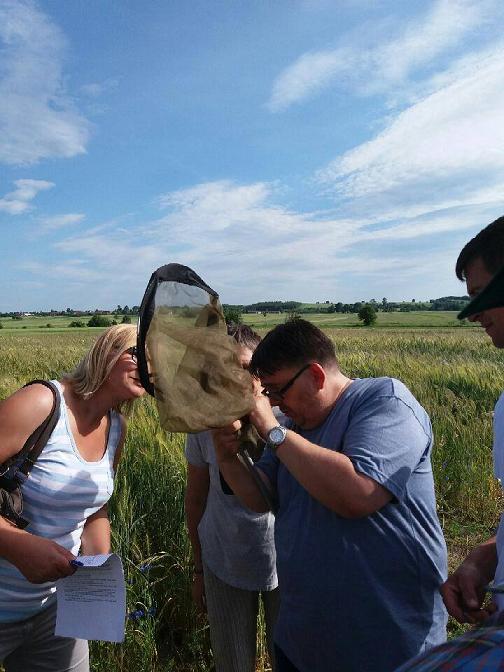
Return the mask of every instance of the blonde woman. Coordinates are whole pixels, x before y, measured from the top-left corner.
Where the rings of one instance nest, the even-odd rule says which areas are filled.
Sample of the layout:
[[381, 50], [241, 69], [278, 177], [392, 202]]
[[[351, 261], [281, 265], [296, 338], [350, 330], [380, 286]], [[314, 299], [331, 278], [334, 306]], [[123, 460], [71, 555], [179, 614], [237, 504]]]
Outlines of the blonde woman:
[[[54, 382], [60, 395], [61, 409], [58, 423], [22, 488], [24, 503], [23, 516], [31, 522], [25, 530], [18, 529], [0, 516], [0, 658], [7, 672], [64, 671], [87, 672], [89, 668], [87, 641], [54, 636], [56, 607], [55, 581], [76, 571], [71, 564], [79, 552], [86, 554], [108, 553], [110, 548], [110, 529], [106, 504], [112, 494], [114, 475], [124, 441], [126, 425], [124, 415], [135, 400], [145, 394], [139, 379], [136, 361], [136, 328], [131, 325], [116, 325], [103, 332], [73, 372]], [[0, 403], [0, 464], [16, 455], [29, 435], [49, 414], [53, 401], [52, 392], [43, 385], [35, 384], [19, 390]]]

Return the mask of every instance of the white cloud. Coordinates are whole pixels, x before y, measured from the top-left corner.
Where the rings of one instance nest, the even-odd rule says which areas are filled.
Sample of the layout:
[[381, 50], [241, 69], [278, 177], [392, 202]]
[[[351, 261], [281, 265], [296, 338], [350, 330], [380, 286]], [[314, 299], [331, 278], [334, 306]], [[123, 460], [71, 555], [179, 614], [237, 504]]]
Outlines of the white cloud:
[[90, 268], [81, 260], [73, 260], [49, 264], [45, 264], [38, 262], [25, 262], [20, 264], [19, 268], [32, 273], [46, 279], [48, 278], [61, 279], [72, 282], [85, 283], [90, 283], [102, 280], [101, 274], [94, 269]]
[[[280, 204], [280, 191], [276, 185], [261, 183], [240, 185], [230, 181], [218, 181], [199, 184], [163, 195], [157, 201], [165, 211], [159, 219], [125, 227], [98, 227], [56, 242], [58, 263], [49, 269], [43, 263], [25, 263], [23, 268], [33, 274], [34, 280], [61, 277], [72, 283], [81, 283], [93, 304], [107, 306], [113, 301], [139, 303], [148, 280], [154, 269], [166, 263], [177, 262], [190, 266], [218, 291], [225, 302], [250, 302], [262, 299], [316, 299], [355, 300], [380, 295], [395, 299], [419, 295], [419, 278], [425, 286], [435, 259], [436, 272], [442, 273], [442, 259], [445, 266], [439, 286], [439, 293], [457, 291], [449, 254], [469, 238], [469, 229], [480, 221], [491, 222], [491, 214], [486, 208], [455, 208], [446, 212], [388, 222], [373, 217], [345, 218], [322, 213], [299, 212]], [[390, 290], [390, 270], [393, 268], [395, 293]], [[413, 249], [407, 246], [410, 239], [419, 240]], [[442, 233], [450, 235], [449, 251]], [[428, 254], [421, 248], [428, 243]], [[432, 295], [438, 295], [432, 287]]]
[[89, 123], [79, 114], [63, 89], [62, 61], [66, 43], [61, 32], [31, 0], [0, 0], [0, 43], [2, 47], [2, 64], [0, 78], [0, 162], [16, 165], [32, 164], [44, 158], [57, 157], [71, 157], [84, 152], [90, 129]]
[[343, 73], [350, 67], [355, 65], [356, 57], [350, 50], [340, 49], [336, 50], [325, 50], [307, 53], [301, 56], [278, 76], [273, 85], [272, 93], [267, 107], [273, 112], [282, 111], [291, 105], [307, 98], [331, 83], [337, 75]]
[[471, 32], [485, 22], [496, 5], [495, 0], [437, 0], [423, 17], [416, 17], [400, 27], [401, 32], [394, 28], [395, 34], [383, 36], [381, 44], [362, 49], [362, 35], [358, 41], [360, 47], [348, 46], [309, 52], [302, 55], [279, 75], [274, 82], [270, 99], [267, 105], [271, 112], [282, 111], [291, 105], [306, 99], [337, 81], [338, 85], [353, 88], [362, 94], [370, 94], [387, 90], [405, 80], [413, 69], [427, 65], [444, 52], [454, 48]]
[[179, 212], [188, 220], [194, 222], [195, 229], [200, 226], [206, 230], [222, 230], [234, 223], [238, 223], [248, 219], [255, 207], [266, 199], [272, 187], [264, 183], [259, 183], [243, 186], [237, 186], [229, 181], [223, 180], [209, 183], [203, 183], [187, 189], [180, 190], [161, 196], [158, 201], [161, 208], [170, 208], [173, 213], [170, 217], [170, 221], [177, 222]]
[[291, 237], [304, 239], [326, 232], [329, 225], [334, 224], [340, 227], [339, 245], [344, 245], [353, 228], [350, 221], [329, 222], [310, 213], [298, 213], [274, 203], [276, 196], [275, 185], [264, 183], [241, 185], [228, 181], [219, 181], [202, 184], [163, 196], [160, 200], [161, 205], [170, 209], [169, 213], [153, 224], [153, 233], [158, 237], [178, 243], [189, 244], [203, 256], [209, 245], [223, 244], [227, 254], [247, 255], [250, 243], [255, 252], [257, 245], [267, 246], [273, 243], [277, 248], [274, 254], [280, 254], [292, 244]]
[[373, 139], [356, 147], [339, 157], [318, 175], [323, 183], [334, 185], [338, 193], [348, 198], [358, 198], [381, 194], [400, 193], [403, 204], [408, 202], [405, 196], [408, 189], [417, 206], [427, 199], [432, 205], [436, 202], [450, 200], [459, 205], [481, 202], [483, 196], [498, 201], [504, 198], [504, 47], [500, 47], [478, 60], [474, 59], [472, 68], [465, 67], [463, 75], [408, 108], [391, 120], [386, 128]]
[[[308, 213], [298, 213], [276, 203], [275, 185], [260, 183], [240, 185], [227, 181], [200, 184], [160, 196], [157, 203], [168, 212], [157, 220], [124, 229], [100, 230], [72, 236], [55, 243], [63, 276], [79, 278], [79, 260], [92, 270], [90, 290], [94, 301], [107, 294], [122, 296], [126, 290], [140, 302], [142, 292], [153, 269], [165, 263], [176, 262], [191, 266], [210, 283], [214, 282], [218, 291], [222, 290], [230, 302], [232, 292], [244, 290], [251, 300], [261, 298], [256, 285], [281, 279], [286, 297], [293, 290], [287, 276], [292, 278], [294, 258], [297, 273], [319, 271], [322, 258], [336, 259], [338, 251], [346, 248], [355, 238], [359, 225], [349, 220], [324, 220]], [[32, 265], [29, 269], [36, 275], [44, 273], [43, 268]]]
[[475, 226], [475, 214], [478, 208], [458, 209], [437, 212], [432, 212], [421, 217], [413, 217], [409, 218], [403, 215], [400, 219], [399, 224], [395, 223], [391, 225], [384, 219], [379, 220], [380, 228], [367, 229], [364, 225], [359, 236], [359, 242], [370, 241], [375, 243], [383, 240], [398, 241], [426, 237], [434, 241], [436, 236], [448, 232], [460, 232]]
[[417, 17], [407, 25], [402, 35], [378, 48], [371, 57], [378, 69], [378, 76], [390, 83], [401, 81], [414, 69], [429, 63], [445, 51], [454, 47], [469, 33], [473, 31], [488, 18], [489, 12], [496, 4], [488, 0], [437, 0], [426, 14], [423, 20], [419, 22]]
[[0, 211], [4, 211], [11, 215], [20, 215], [33, 207], [29, 204], [36, 196], [38, 192], [49, 189], [55, 186], [54, 183], [42, 180], [24, 179], [19, 179], [14, 182], [17, 188], [0, 199]]
[[38, 220], [42, 230], [46, 231], [59, 229], [69, 225], [77, 224], [85, 219], [85, 215], [81, 213], [69, 213], [67, 214], [58, 215], [47, 217], [43, 217]]
[[119, 79], [115, 78], [109, 78], [100, 82], [92, 82], [85, 84], [80, 87], [81, 92], [86, 96], [93, 98], [97, 98], [105, 94], [105, 93], [118, 87], [119, 83]]

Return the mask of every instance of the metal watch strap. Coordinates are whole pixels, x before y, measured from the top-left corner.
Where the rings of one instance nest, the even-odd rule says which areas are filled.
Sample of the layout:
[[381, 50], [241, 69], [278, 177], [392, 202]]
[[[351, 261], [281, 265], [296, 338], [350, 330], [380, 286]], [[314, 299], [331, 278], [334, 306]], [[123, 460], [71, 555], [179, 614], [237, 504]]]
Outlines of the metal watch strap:
[[[282, 445], [285, 440], [287, 433], [287, 428], [279, 424], [271, 429], [268, 433], [267, 438], [267, 444], [271, 451], [275, 453], [280, 445]], [[272, 438], [273, 433], [277, 433], [280, 435], [278, 440]]]

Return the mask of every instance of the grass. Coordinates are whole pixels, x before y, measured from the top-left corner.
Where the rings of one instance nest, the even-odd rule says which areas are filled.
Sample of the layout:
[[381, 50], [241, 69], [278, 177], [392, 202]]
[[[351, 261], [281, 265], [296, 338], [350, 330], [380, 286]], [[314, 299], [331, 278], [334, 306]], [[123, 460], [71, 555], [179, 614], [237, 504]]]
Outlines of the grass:
[[[419, 311], [417, 312], [393, 312], [389, 313], [378, 312], [376, 324], [371, 329], [390, 328], [408, 329], [417, 328], [475, 328], [472, 324], [466, 321], [457, 321], [457, 312], [447, 311]], [[342, 328], [351, 327], [366, 330], [355, 314], [331, 313], [313, 313], [300, 316], [311, 321], [322, 329]], [[271, 314], [243, 314], [243, 321], [256, 329], [269, 329], [286, 320], [287, 314], [273, 313]]]
[[[389, 323], [389, 327], [365, 329], [349, 325], [344, 328], [323, 327], [335, 341], [342, 370], [354, 377], [392, 375], [404, 381], [431, 415], [435, 437], [433, 459], [439, 515], [449, 544], [451, 565], [455, 566], [474, 544], [490, 535], [497, 524], [504, 504], [499, 486], [492, 475], [492, 409], [504, 385], [504, 353], [494, 348], [484, 334], [477, 329], [456, 327], [426, 328], [425, 319], [451, 320], [454, 314], [383, 314], [385, 318], [416, 321], [408, 326]], [[136, 616], [127, 620], [126, 642], [121, 646], [103, 643], [92, 643], [92, 668], [94, 672], [148, 670], [155, 672], [201, 672], [211, 669], [207, 628], [204, 622], [196, 618], [190, 601], [189, 546], [183, 522], [183, 497], [185, 470], [182, 435], [168, 435], [159, 428], [155, 406], [149, 398], [139, 405], [130, 423], [125, 453], [116, 481], [116, 490], [110, 506], [114, 535], [114, 549], [123, 557], [128, 591], [128, 611]], [[0, 330], [0, 398], [5, 396], [30, 379], [56, 377], [73, 366], [99, 331], [92, 329], [42, 330], [35, 326], [31, 329]], [[257, 321], [256, 327], [267, 328], [271, 317], [247, 316]], [[337, 319], [327, 315], [317, 319]], [[349, 320], [353, 316], [336, 316]]]

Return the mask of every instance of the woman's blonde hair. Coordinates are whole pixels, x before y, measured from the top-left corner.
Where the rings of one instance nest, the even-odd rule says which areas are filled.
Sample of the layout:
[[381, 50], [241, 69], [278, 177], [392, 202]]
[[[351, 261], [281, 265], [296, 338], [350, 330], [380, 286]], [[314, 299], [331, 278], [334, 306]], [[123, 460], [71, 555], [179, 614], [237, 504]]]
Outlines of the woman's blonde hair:
[[[83, 399], [89, 399], [104, 383], [123, 352], [136, 345], [136, 329], [135, 325], [122, 324], [109, 327], [101, 334], [73, 371], [63, 377], [64, 381], [70, 383], [74, 392]], [[127, 415], [132, 407], [132, 402], [128, 401], [120, 404], [117, 410]]]

